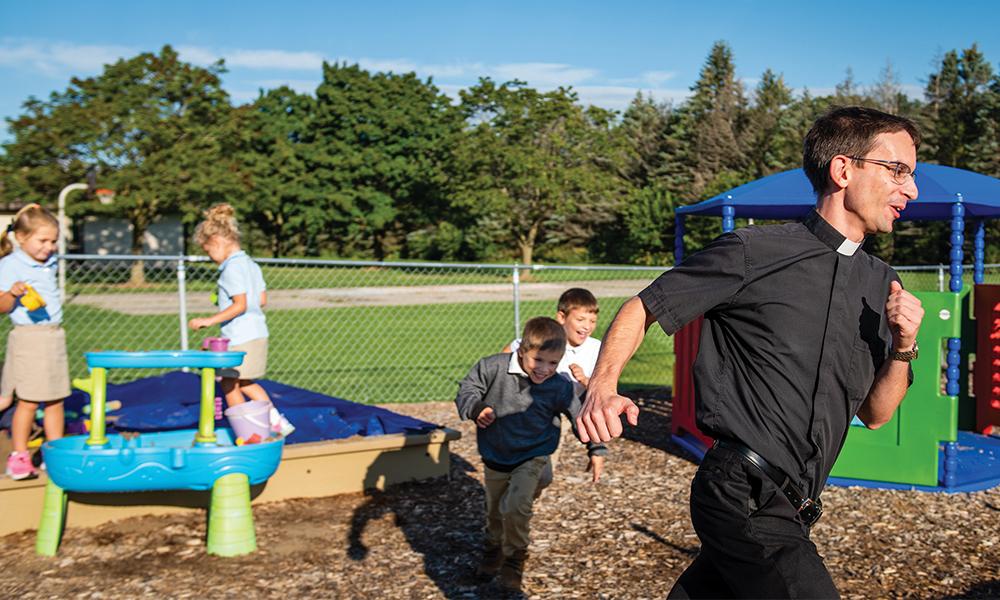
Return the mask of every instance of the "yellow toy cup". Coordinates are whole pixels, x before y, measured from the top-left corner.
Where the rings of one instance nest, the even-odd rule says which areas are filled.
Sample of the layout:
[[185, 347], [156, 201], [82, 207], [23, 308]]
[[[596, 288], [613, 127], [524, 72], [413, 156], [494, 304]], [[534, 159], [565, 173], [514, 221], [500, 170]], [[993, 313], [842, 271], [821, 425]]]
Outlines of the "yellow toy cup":
[[38, 294], [36, 290], [29, 285], [25, 284], [26, 292], [21, 296], [20, 303], [29, 311], [34, 311], [46, 305], [46, 304], [42, 297]]

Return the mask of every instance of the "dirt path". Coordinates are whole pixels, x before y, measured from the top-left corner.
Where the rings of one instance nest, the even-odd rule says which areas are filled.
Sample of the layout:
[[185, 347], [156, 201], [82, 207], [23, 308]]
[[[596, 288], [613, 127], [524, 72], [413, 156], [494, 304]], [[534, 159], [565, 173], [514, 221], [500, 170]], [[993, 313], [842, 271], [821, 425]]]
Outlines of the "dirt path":
[[[294, 289], [281, 289], [268, 292], [268, 310], [290, 310], [358, 306], [390, 306], [482, 302], [513, 302], [513, 287], [509, 284], [461, 284], [457, 285]], [[81, 294], [71, 298], [70, 303], [111, 310], [130, 315], [177, 314], [179, 301], [177, 293], [122, 293], [118, 294]], [[641, 290], [650, 281], [637, 279], [548, 283], [522, 283], [520, 287], [520, 300], [556, 300], [562, 292], [571, 287], [584, 287], [592, 291], [598, 298], [631, 296]], [[212, 312], [213, 306], [208, 292], [195, 292], [187, 294], [187, 309], [189, 313]]]

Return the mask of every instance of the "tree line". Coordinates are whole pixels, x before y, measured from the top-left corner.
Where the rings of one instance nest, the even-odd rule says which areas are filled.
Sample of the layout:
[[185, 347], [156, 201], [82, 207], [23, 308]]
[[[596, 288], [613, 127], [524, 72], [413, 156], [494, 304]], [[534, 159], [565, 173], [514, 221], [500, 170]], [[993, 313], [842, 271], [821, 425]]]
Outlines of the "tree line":
[[[256, 255], [436, 260], [591, 262], [662, 264], [672, 263], [674, 210], [760, 177], [800, 166], [802, 139], [815, 118], [833, 105], [865, 104], [917, 120], [925, 136], [918, 159], [1000, 177], [1000, 76], [976, 46], [945, 53], [927, 78], [922, 100], [906, 95], [890, 63], [872, 86], [858, 85], [849, 71], [831, 95], [794, 94], [777, 71], [766, 70], [751, 90], [737, 77], [733, 53], [724, 41], [712, 47], [686, 101], [663, 104], [640, 92], [622, 113], [582, 104], [571, 87], [542, 92], [520, 81], [498, 82], [484, 77], [453, 100], [413, 73], [370, 72], [352, 64], [324, 63], [321, 82], [312, 95], [283, 87], [261, 91], [255, 102], [235, 107], [221, 85], [224, 62], [202, 67], [183, 62], [171, 46], [106, 65], [98, 77], [72, 79], [68, 87], [44, 100], [28, 98], [19, 117], [7, 119], [12, 139], [0, 155], [0, 190], [6, 203], [35, 201], [52, 206], [60, 188], [96, 170], [100, 186], [116, 190], [113, 204], [73, 200], [69, 213], [123, 217], [133, 226], [133, 252], [141, 252], [141, 238], [157, 215], [180, 214], [189, 227], [211, 203], [232, 203], [247, 229], [247, 244]], [[947, 223], [910, 223], [890, 236], [872, 241], [872, 251], [897, 264], [947, 263]], [[689, 219], [689, 248], [698, 248], [720, 231], [717, 219]], [[1000, 261], [1000, 245], [990, 245], [987, 260]], [[996, 236], [1000, 228], [992, 223], [987, 235]]]

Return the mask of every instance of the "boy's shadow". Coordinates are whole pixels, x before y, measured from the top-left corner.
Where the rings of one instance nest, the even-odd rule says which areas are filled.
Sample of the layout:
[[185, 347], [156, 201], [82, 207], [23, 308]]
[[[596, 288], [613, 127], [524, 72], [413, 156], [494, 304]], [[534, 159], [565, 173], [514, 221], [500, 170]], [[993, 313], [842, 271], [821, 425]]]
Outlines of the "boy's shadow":
[[474, 477], [475, 467], [453, 452], [450, 456], [449, 477], [392, 485], [383, 490], [375, 488], [385, 477], [387, 469], [391, 467], [383, 454], [369, 467], [365, 480], [367, 501], [354, 512], [348, 537], [348, 556], [355, 561], [365, 561], [370, 550], [363, 538], [368, 521], [377, 520], [390, 513], [395, 516], [394, 524], [400, 528], [412, 549], [423, 556], [424, 570], [446, 598], [490, 597], [498, 595], [493, 585], [476, 579], [474, 573], [482, 552], [484, 517], [484, 490], [479, 480]]

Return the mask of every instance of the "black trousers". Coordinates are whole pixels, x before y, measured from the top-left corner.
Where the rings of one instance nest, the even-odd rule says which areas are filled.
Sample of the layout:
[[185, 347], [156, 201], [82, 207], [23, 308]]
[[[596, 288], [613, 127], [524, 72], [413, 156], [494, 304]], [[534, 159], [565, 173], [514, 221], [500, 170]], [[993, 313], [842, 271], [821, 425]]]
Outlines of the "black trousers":
[[701, 552], [675, 583], [668, 598], [839, 598], [839, 594], [815, 546], [809, 539], [809, 529], [795, 516], [795, 510], [773, 482], [735, 451], [716, 447], [707, 453], [693, 481], [690, 504], [693, 524], [702, 544]]

